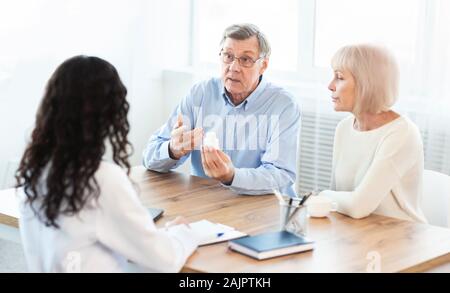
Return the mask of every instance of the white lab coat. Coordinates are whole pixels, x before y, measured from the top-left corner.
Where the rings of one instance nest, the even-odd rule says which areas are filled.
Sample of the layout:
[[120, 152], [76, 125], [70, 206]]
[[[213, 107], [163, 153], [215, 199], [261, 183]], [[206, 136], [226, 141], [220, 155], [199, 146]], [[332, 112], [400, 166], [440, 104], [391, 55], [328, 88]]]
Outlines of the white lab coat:
[[98, 200], [92, 200], [75, 216], [60, 215], [57, 221], [61, 228], [46, 227], [34, 214], [29, 204], [24, 204], [26, 198], [24, 192], [19, 190], [18, 194], [19, 198], [20, 216], [19, 222], [23, 246], [29, 271], [34, 272], [124, 272], [129, 271], [131, 262], [133, 271], [138, 267], [145, 271], [158, 272], [178, 272], [188, 258], [198, 246], [199, 240], [186, 226], [180, 225], [172, 228], [168, 231], [157, 230], [148, 212], [141, 204], [137, 194], [126, 174], [120, 167], [112, 163], [102, 162], [95, 175], [101, 191]]

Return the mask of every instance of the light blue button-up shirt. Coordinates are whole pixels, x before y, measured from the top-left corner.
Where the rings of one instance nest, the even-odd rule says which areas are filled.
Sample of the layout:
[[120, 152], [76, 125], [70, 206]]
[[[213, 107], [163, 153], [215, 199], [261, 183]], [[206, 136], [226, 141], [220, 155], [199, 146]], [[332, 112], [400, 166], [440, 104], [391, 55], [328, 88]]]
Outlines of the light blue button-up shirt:
[[232, 103], [220, 78], [214, 78], [194, 85], [189, 93], [181, 102], [164, 125], [152, 135], [143, 154], [143, 163], [146, 168], [160, 172], [166, 172], [179, 166], [191, 157], [191, 170], [193, 175], [207, 177], [204, 172], [201, 161], [201, 152], [198, 148], [179, 160], [170, 159], [168, 150], [171, 133], [176, 122], [179, 113], [183, 114], [183, 122], [188, 130], [200, 127], [206, 132], [213, 131], [219, 140], [220, 147], [231, 159], [235, 168], [234, 178], [229, 188], [240, 194], [268, 194], [276, 190], [291, 196], [295, 195], [293, 186], [296, 176], [296, 158], [300, 121], [300, 110], [292, 95], [282, 88], [268, 82], [262, 76], [256, 89], [248, 96], [246, 100], [237, 106]]

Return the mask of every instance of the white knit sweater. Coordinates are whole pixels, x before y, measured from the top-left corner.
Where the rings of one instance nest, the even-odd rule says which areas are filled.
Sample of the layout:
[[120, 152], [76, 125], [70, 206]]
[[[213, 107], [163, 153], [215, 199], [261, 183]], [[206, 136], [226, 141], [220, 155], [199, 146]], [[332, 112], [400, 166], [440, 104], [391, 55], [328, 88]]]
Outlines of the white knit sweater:
[[396, 218], [421, 222], [427, 222], [420, 208], [422, 192], [422, 180], [424, 164], [423, 146], [418, 128], [407, 118], [402, 116], [376, 129], [368, 131], [359, 131], [354, 129], [354, 117], [353, 115], [340, 122], [336, 128], [333, 155], [333, 169], [331, 190], [322, 191], [321, 195], [329, 196], [338, 203], [338, 212], [348, 215], [354, 218], [363, 218], [373, 213]]

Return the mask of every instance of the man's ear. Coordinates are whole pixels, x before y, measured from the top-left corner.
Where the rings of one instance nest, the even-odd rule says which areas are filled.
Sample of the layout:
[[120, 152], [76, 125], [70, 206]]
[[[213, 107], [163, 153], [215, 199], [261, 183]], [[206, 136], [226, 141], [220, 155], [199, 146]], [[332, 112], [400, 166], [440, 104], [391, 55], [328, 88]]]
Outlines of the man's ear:
[[269, 63], [269, 59], [268, 58], [264, 58], [262, 61], [262, 65], [259, 73], [261, 74], [259, 75], [263, 75], [263, 74], [267, 68]]

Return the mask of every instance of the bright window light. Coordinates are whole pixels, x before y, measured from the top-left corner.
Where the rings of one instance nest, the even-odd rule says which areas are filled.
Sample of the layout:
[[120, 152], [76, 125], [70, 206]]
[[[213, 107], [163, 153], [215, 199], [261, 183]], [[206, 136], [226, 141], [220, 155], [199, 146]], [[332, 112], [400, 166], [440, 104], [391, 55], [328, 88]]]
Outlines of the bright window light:
[[344, 0], [339, 1], [331, 0], [316, 0], [316, 19], [314, 61], [315, 66], [322, 67], [329, 67], [330, 60], [335, 51], [342, 46], [350, 44], [368, 42], [382, 44], [393, 50], [398, 59], [400, 64], [412, 65], [416, 57], [416, 53], [419, 24], [420, 0], [378, 0], [374, 1]]
[[214, 1], [206, 0], [197, 0], [196, 5], [196, 18], [197, 46], [198, 61], [201, 63], [218, 63], [219, 59], [220, 43], [222, 34], [225, 28], [234, 23], [252, 23], [258, 26], [267, 36], [272, 47], [272, 54], [270, 64], [272, 69], [292, 71], [297, 69], [298, 41], [298, 7], [297, 0], [283, 0], [281, 6], [279, 2], [268, 0], [248, 0], [244, 1], [236, 0], [218, 0]]

